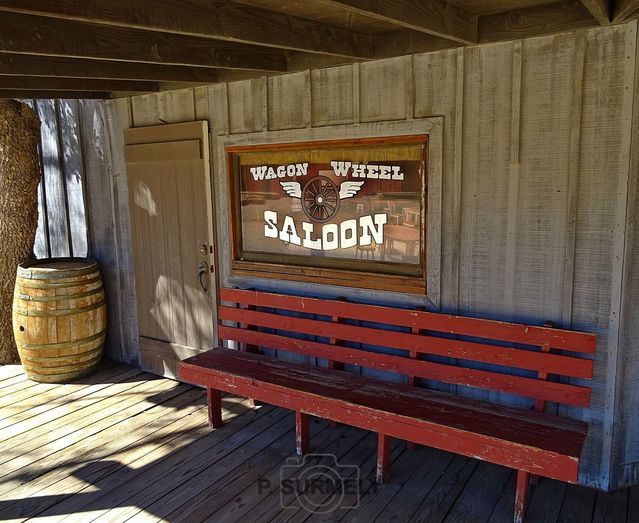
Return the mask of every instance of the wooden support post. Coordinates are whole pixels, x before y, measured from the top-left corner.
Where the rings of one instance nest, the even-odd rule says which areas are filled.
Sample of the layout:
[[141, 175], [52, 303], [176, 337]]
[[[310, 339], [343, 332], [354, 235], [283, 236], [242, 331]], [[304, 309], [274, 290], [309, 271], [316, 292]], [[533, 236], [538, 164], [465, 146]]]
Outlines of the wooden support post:
[[[251, 353], [259, 353], [259, 347], [255, 345], [242, 343], [240, 350]], [[257, 330], [255, 326], [253, 325], [241, 323], [239, 326], [240, 328], [248, 330]], [[241, 304], [240, 308], [244, 310], [252, 310], [250, 311], [256, 310], [256, 306], [248, 305]]]
[[223, 425], [222, 418], [221, 393], [222, 391], [210, 388], [207, 388], [208, 416], [209, 422], [209, 426], [213, 428], [218, 428]]
[[[250, 353], [259, 353], [259, 347], [255, 345], [245, 343], [241, 343], [239, 349], [239, 350]], [[257, 330], [255, 326], [250, 324], [240, 323], [239, 326], [240, 328], [248, 330]], [[251, 305], [240, 304], [238, 308], [245, 310], [256, 310], [256, 307]], [[249, 398], [249, 404], [251, 408], [255, 408], [261, 404], [253, 398]]]
[[381, 433], [378, 433], [378, 442], [377, 465], [376, 481], [380, 484], [387, 483], [390, 477], [391, 446], [390, 446], [391, 438], [385, 434]]
[[516, 497], [514, 515], [514, 523], [523, 523], [523, 520], [526, 508], [528, 495], [529, 483], [529, 473], [522, 471], [517, 471]]
[[[541, 412], [545, 412], [546, 408], [546, 401], [539, 399], [535, 399], [535, 410]], [[529, 474], [529, 480], [530, 484], [536, 486], [538, 482], [538, 476], [533, 474]], [[538, 379], [547, 380], [548, 376], [547, 372], [537, 372]], [[550, 348], [548, 344], [541, 345], [541, 352], [550, 353]], [[548, 321], [544, 323], [545, 328], [546, 327], [554, 328], [555, 326], [553, 322]]]
[[[332, 360], [328, 360], [328, 369], [344, 370], [344, 363]], [[335, 338], [330, 338], [328, 342], [332, 345], [339, 346], [341, 341]], [[334, 323], [342, 323], [342, 319], [337, 316], [332, 316], [330, 320]], [[337, 426], [336, 422], [331, 420], [329, 423], [333, 429]], [[345, 298], [338, 298], [337, 301], [345, 301]]]
[[301, 456], [308, 452], [309, 444], [309, 416], [301, 411], [296, 411], [295, 415], [296, 425], [296, 453]]
[[[420, 384], [420, 378], [414, 376], [408, 375], [407, 383], [410, 385], [419, 386]], [[410, 451], [414, 451], [417, 445], [413, 442], [407, 440], [407, 449]], [[410, 351], [409, 356], [412, 359], [419, 359], [419, 354], [415, 351]], [[416, 327], [411, 327], [411, 334], [420, 334], [420, 329]], [[417, 310], [421, 311], [425, 310], [424, 307], [418, 307]]]

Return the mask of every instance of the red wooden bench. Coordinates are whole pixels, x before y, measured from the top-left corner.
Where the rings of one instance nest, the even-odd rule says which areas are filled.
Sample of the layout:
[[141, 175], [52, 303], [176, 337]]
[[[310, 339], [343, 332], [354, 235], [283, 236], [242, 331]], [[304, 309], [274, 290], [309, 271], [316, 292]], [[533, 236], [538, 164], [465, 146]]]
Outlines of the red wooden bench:
[[[298, 454], [308, 451], [308, 414], [378, 432], [377, 481], [388, 481], [390, 464], [390, 438], [400, 438], [412, 444], [421, 444], [506, 466], [517, 470], [515, 521], [523, 519], [531, 473], [573, 483], [577, 481], [579, 464], [588, 426], [583, 422], [544, 412], [546, 402], [587, 408], [590, 403], [593, 361], [582, 355], [595, 353], [595, 335], [571, 331], [426, 312], [234, 289], [222, 289], [219, 311], [221, 339], [239, 341], [241, 350], [218, 348], [181, 362], [181, 378], [208, 389], [210, 425], [221, 426], [221, 391], [230, 392], [296, 411], [296, 445]], [[421, 387], [425, 380], [510, 394], [532, 400], [530, 409], [512, 407]], [[258, 353], [261, 347], [317, 358], [318, 365], [288, 362]], [[344, 364], [390, 372], [404, 377], [405, 384], [344, 371]], [[390, 354], [350, 347], [354, 344], [396, 349]], [[294, 333], [313, 336], [314, 340], [296, 338]], [[299, 314], [283, 315], [282, 310]]]

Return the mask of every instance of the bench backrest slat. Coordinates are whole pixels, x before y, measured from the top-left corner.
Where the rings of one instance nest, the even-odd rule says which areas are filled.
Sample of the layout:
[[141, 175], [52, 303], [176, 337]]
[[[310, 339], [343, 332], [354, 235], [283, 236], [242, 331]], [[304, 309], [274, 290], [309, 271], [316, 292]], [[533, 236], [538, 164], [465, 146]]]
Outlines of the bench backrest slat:
[[590, 401], [590, 388], [492, 372], [483, 370], [472, 369], [389, 355], [362, 350], [343, 347], [337, 347], [307, 340], [302, 340], [264, 332], [248, 331], [232, 327], [220, 326], [220, 336], [224, 339], [229, 339], [246, 343], [258, 343], [263, 347], [293, 352], [304, 355], [326, 359], [359, 366], [423, 378], [447, 383], [492, 390], [527, 397], [532, 397], [573, 406], [588, 406]]
[[244, 322], [260, 327], [277, 329], [335, 339], [402, 350], [414, 351], [419, 353], [460, 359], [535, 371], [587, 379], [592, 375], [593, 361], [589, 360], [541, 352], [525, 351], [508, 347], [489, 345], [471, 342], [393, 331], [384, 331], [368, 327], [324, 322], [264, 312], [250, 311], [221, 306], [219, 310], [220, 319], [238, 322]]
[[[238, 305], [233, 307], [223, 305], [219, 307], [220, 322], [231, 322], [244, 328], [220, 325], [220, 337], [247, 345], [259, 346], [323, 358], [329, 361], [395, 372], [408, 376], [502, 392], [535, 399], [577, 406], [589, 406], [591, 387], [557, 382], [540, 378], [548, 374], [590, 380], [593, 373], [593, 361], [570, 354], [555, 354], [548, 351], [558, 343], [565, 352], [590, 352], [589, 346], [594, 344], [594, 335], [543, 327], [536, 327], [391, 308], [232, 289], [221, 289], [221, 300]], [[335, 345], [338, 339], [341, 345], [348, 342], [404, 351], [401, 356]], [[454, 364], [409, 357], [410, 353], [454, 358]], [[497, 332], [505, 337], [478, 335], [477, 322], [487, 322], [486, 332]], [[431, 335], [433, 331], [437, 333], [455, 334], [470, 337], [471, 341]], [[500, 366], [496, 369], [468, 368], [468, 363], [480, 363]], [[321, 318], [289, 316], [285, 311], [307, 313]], [[532, 371], [529, 376], [513, 375], [512, 370]], [[315, 341], [298, 338], [296, 334], [315, 336]], [[352, 325], [354, 319], [356, 323], [370, 322], [370, 326]], [[446, 329], [434, 323], [440, 317]], [[524, 340], [527, 347], [515, 347]], [[416, 325], [430, 325], [424, 330]], [[474, 322], [469, 329], [467, 319]], [[536, 348], [531, 340], [540, 342]], [[333, 321], [338, 316], [341, 322]], [[538, 332], [529, 334], [535, 328]]]
[[414, 327], [424, 330], [536, 346], [546, 345], [551, 348], [574, 352], [594, 354], [596, 349], [596, 337], [591, 334], [554, 328], [512, 323], [427, 312], [370, 305], [349, 303], [344, 301], [328, 300], [226, 288], [221, 290], [221, 302], [243, 303], [258, 306], [326, 316], [335, 316], [357, 320], [406, 327]]

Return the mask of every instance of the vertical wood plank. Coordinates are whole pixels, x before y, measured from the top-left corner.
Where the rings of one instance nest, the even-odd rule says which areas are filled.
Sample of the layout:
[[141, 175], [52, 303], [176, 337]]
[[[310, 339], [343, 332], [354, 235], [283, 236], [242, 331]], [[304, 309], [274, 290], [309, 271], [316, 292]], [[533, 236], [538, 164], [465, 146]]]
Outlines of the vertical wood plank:
[[[598, 337], [597, 363], [595, 370], [592, 402], [589, 417], [598, 421], [592, 426], [584, 453], [580, 481], [607, 489], [612, 483], [611, 473], [618, 459], [616, 425], [618, 421], [619, 361], [619, 319], [623, 278], [623, 261], [625, 245], [625, 220], [629, 177], [628, 156], [631, 124], [627, 119], [632, 110], [632, 90], [635, 72], [634, 67], [636, 40], [629, 40], [628, 26], [614, 26], [586, 32], [586, 42], [580, 142], [580, 168], [578, 190], [572, 312], [572, 328], [596, 333]], [[566, 408], [568, 414], [579, 417], [584, 413]]]
[[107, 298], [110, 318], [105, 353], [111, 358], [131, 364], [137, 364], [139, 356], [139, 340], [134, 279], [126, 168], [124, 160], [123, 130], [132, 126], [130, 99], [118, 99], [101, 104], [97, 102], [80, 101], [82, 120], [84, 149], [87, 153], [85, 160], [87, 175], [87, 199], [89, 212], [92, 255], [100, 262]]
[[161, 123], [160, 118], [160, 98], [159, 93], [150, 93], [152, 94], [141, 95], [132, 97], [131, 100], [132, 127], [137, 127], [153, 125], [157, 125]]
[[470, 48], [466, 50], [464, 65], [465, 79], [464, 85], [463, 170], [462, 217], [460, 247], [460, 313], [465, 314], [480, 314], [485, 317], [504, 317], [504, 272], [506, 253], [504, 248], [507, 228], [508, 188], [508, 178], [510, 174], [513, 60], [511, 42]]
[[217, 84], [208, 86], [210, 115], [211, 131], [213, 135], [229, 134], [230, 130], [227, 85], [228, 84]]
[[229, 83], [227, 87], [228, 91], [228, 99], [229, 129], [231, 133], [245, 133], [262, 131], [263, 127], [262, 92], [265, 88], [265, 78], [258, 78], [258, 79]]
[[622, 415], [621, 402], [623, 382], [622, 323], [623, 303], [627, 298], [628, 264], [632, 250], [632, 231], [628, 231], [629, 207], [636, 197], [636, 187], [637, 171], [631, 172], [631, 146], [633, 139], [633, 114], [637, 69], [637, 21], [625, 27], [624, 54], [619, 58], [623, 69], [623, 97], [621, 101], [621, 113], [620, 160], [618, 166], [618, 179], [615, 193], [619, 195], [619, 201], [615, 210], [613, 235], [611, 305], [609, 314], [608, 349], [609, 358], [606, 379], [606, 406], [604, 418], [604, 461], [608, 466], [609, 485], [616, 485], [620, 472], [618, 464], [620, 456], [622, 436], [619, 429]]
[[193, 88], [194, 98], [194, 108], [195, 120], [207, 120], [210, 129], [210, 111], [208, 90], [209, 88], [206, 84], [201, 86], [197, 86]]
[[74, 256], [86, 257], [88, 250], [87, 241], [88, 235], [85, 208], [83, 150], [80, 139], [81, 127], [79, 123], [78, 100], [58, 100], [57, 107], [61, 154], [64, 160], [61, 164], [65, 182], [68, 207], [68, 214], [70, 233], [70, 250]]
[[520, 168], [521, 108], [522, 54], [522, 41], [515, 41], [512, 47], [512, 78], [510, 128], [510, 151], [509, 170], [507, 184], [508, 186], [505, 248], [506, 254], [504, 272], [504, 309], [512, 310], [516, 292], [518, 291], [515, 281], [516, 258], [517, 254], [517, 220]]
[[361, 122], [360, 91], [360, 66], [359, 62], [352, 65], [352, 92], [353, 100], [352, 104], [353, 108], [353, 123], [357, 124], [357, 123]]
[[567, 192], [567, 213], [565, 258], [563, 274], [562, 313], [562, 325], [567, 328], [571, 325], [572, 313], [572, 302], [576, 234], [577, 204], [579, 171], [581, 124], [581, 114], [583, 95], [583, 83], [585, 52], [585, 30], [575, 32], [575, 51], [573, 81], [573, 97], [571, 113], [569, 172]]
[[[454, 148], [452, 152], [453, 160], [453, 173], [450, 193], [452, 194], [452, 205], [451, 234], [445, 238], [451, 238], [451, 242], [446, 241], [445, 245], [451, 244], [449, 263], [443, 263], [442, 279], [446, 280], [446, 269], [450, 267], [450, 274], [449, 279], [451, 283], [448, 299], [444, 290], [442, 300], [451, 312], [457, 314], [459, 310], [460, 247], [461, 237], [462, 211], [463, 142], [464, 94], [464, 74], [465, 52], [463, 47], [457, 50], [457, 56], [455, 88], [454, 138]], [[443, 224], [447, 223], [444, 218]], [[448, 205], [444, 205], [445, 210]]]
[[410, 100], [411, 96], [410, 92], [412, 75], [406, 56], [384, 60], [361, 63], [359, 67], [360, 97], [360, 121], [365, 122], [370, 122], [405, 119], [409, 117], [407, 108], [411, 105]]
[[[614, 484], [627, 485], [639, 484], [639, 446], [635, 444], [639, 439], [639, 397], [636, 393], [639, 388], [639, 238], [636, 221], [639, 214], [639, 200], [637, 188], [639, 168], [639, 82], [635, 74], [633, 122], [628, 191], [628, 204], [626, 222], [626, 257], [624, 261], [623, 297], [621, 314], [622, 338], [619, 347], [624, 359], [621, 365], [622, 379], [622, 407], [619, 445], [622, 450], [619, 457], [617, 480]], [[630, 491], [635, 493], [634, 499], [639, 501], [639, 488], [635, 487]], [[635, 72], [639, 67], [639, 44], [635, 61]], [[639, 514], [639, 504], [635, 503], [634, 510], [628, 513]]]
[[310, 105], [309, 72], [294, 73], [268, 78], [268, 94], [269, 98], [268, 112], [269, 130], [275, 130], [290, 129], [307, 127], [310, 123], [310, 113], [308, 109]]
[[41, 128], [41, 143], [43, 167], [43, 181], [45, 189], [48, 228], [52, 257], [66, 257], [71, 255], [71, 240], [67, 217], [67, 204], [65, 192], [65, 181], [62, 170], [60, 154], [58, 123], [55, 102], [51, 100], [38, 100], [37, 105], [37, 112], [42, 123]]
[[354, 108], [355, 102], [353, 94], [355, 92], [353, 78], [354, 65], [348, 65], [332, 68], [315, 70], [311, 71], [312, 88], [311, 93], [311, 120], [313, 126], [337, 125], [350, 123], [354, 122]]

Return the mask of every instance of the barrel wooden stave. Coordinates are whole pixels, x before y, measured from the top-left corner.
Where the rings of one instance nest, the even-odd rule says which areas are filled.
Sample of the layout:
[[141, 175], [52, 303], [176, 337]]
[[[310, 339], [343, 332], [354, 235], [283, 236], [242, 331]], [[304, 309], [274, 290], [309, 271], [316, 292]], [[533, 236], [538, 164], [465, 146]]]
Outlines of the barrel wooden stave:
[[22, 364], [28, 377], [35, 381], [55, 383], [76, 379], [91, 373], [100, 364], [106, 333], [106, 304], [99, 268], [94, 261], [81, 259], [65, 260], [41, 260], [30, 267], [20, 267], [17, 274], [13, 311], [15, 339]]

